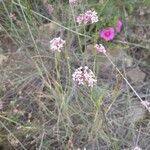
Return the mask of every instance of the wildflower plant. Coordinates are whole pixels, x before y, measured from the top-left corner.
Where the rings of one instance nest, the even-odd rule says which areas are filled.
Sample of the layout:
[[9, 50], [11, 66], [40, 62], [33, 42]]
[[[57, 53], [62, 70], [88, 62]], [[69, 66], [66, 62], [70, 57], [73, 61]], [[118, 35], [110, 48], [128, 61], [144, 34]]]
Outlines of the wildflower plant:
[[107, 42], [110, 41], [112, 41], [118, 33], [120, 33], [123, 27], [123, 23], [122, 20], [118, 19], [115, 25], [113, 26], [108, 27], [101, 29], [100, 30], [100, 39], [101, 39]]
[[[6, 133], [10, 133], [15, 139], [19, 139], [18, 146], [14, 149], [30, 149], [31, 145], [35, 149], [89, 149], [93, 147], [96, 149], [133, 149], [132, 143], [136, 133], [140, 133], [141, 136], [147, 136], [142, 123], [141, 132], [136, 129], [134, 123], [130, 122], [128, 111], [132, 103], [130, 98], [134, 99], [136, 95], [141, 102], [140, 105], [150, 111], [150, 103], [146, 97], [144, 101], [132, 86], [122, 72], [113, 62], [111, 55], [111, 51], [113, 46], [121, 47], [124, 43], [117, 45], [117, 40], [113, 43], [114, 38], [122, 31], [124, 24], [120, 18], [127, 18], [116, 13], [120, 9], [113, 9], [112, 4], [117, 6], [126, 2], [121, 0], [111, 1], [99, 1], [95, 0], [89, 1], [82, 0], [52, 1], [48, 5], [47, 0], [34, 2], [39, 9], [33, 9], [31, 5], [32, 1], [25, 3], [21, 0], [11, 2], [11, 7], [7, 7], [5, 1], [2, 1], [0, 7], [4, 7], [2, 23], [8, 23], [2, 27], [2, 34], [6, 34], [13, 41], [21, 44], [21, 51], [17, 46], [17, 52], [11, 55], [11, 51], [3, 54], [8, 55], [9, 59], [8, 66], [0, 63], [2, 78], [1, 84], [5, 84], [0, 89], [1, 100], [0, 101], [0, 133], [2, 130], [2, 141], [8, 141]], [[2, 40], [2, 53], [9, 49], [11, 43], [6, 38]], [[46, 20], [46, 27], [48, 27], [48, 33], [41, 32], [40, 26], [44, 24], [43, 19]], [[146, 149], [143, 140], [140, 136], [139, 145]], [[127, 90], [123, 80], [133, 92], [134, 96], [130, 94], [131, 90]], [[21, 26], [16, 26], [17, 22], [16, 17], [18, 15]], [[62, 38], [53, 36], [52, 30], [58, 35], [64, 36]], [[10, 44], [8, 48], [3, 45], [3, 40]], [[78, 67], [72, 72], [73, 68], [79, 64], [83, 65]], [[8, 31], [7, 29], [11, 20], [11, 25]], [[135, 132], [135, 134], [128, 134], [128, 132]], [[142, 150], [138, 146], [134, 149]], [[123, 5], [125, 12], [127, 11], [126, 7]], [[42, 9], [40, 4], [45, 4]], [[12, 46], [13, 53], [15, 50], [14, 46]], [[127, 137], [121, 134], [127, 133]], [[114, 75], [112, 69], [116, 70]], [[29, 40], [30, 45], [26, 46]], [[83, 5], [78, 5], [81, 1]], [[54, 37], [49, 40], [49, 36]], [[36, 134], [39, 138], [34, 138]], [[54, 27], [51, 31], [51, 25]], [[88, 67], [93, 65], [92, 69]], [[109, 53], [106, 49], [109, 48]], [[11, 79], [10, 84], [8, 79]], [[16, 134], [16, 129], [19, 129]], [[10, 12], [16, 12], [11, 14]], [[127, 39], [125, 34], [125, 40]], [[90, 66], [84, 66], [87, 64]]]

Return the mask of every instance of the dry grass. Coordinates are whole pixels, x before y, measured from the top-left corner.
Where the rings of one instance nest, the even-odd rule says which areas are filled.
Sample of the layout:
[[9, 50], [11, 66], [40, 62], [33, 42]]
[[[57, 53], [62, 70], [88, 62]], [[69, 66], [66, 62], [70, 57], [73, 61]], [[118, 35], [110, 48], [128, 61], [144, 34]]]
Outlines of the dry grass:
[[[55, 9], [53, 15], [48, 15], [44, 6], [39, 7], [38, 2], [28, 3], [29, 1], [12, 0], [12, 1], [4, 1], [0, 2], [0, 14], [1, 26], [0, 35], [1, 45], [0, 52], [3, 57], [0, 60], [0, 149], [35, 150], [45, 150], [54, 149], [58, 150], [65, 149], [69, 150], [73, 149], [102, 150], [121, 150], [134, 149], [137, 145], [144, 150], [150, 149], [149, 143], [150, 133], [150, 121], [149, 112], [141, 104], [137, 95], [144, 100], [148, 100], [149, 96], [149, 72], [148, 70], [149, 64], [147, 60], [149, 53], [148, 40], [149, 34], [143, 31], [148, 30], [146, 14], [141, 26], [136, 28], [136, 31], [140, 29], [145, 33], [142, 39], [138, 38], [141, 33], [133, 30], [136, 25], [135, 22], [129, 22], [129, 18], [140, 19], [137, 14], [138, 10], [133, 7], [133, 13], [130, 12], [128, 6], [121, 15], [124, 20], [124, 31], [113, 41], [107, 45], [110, 58], [121, 72], [118, 73], [109, 60], [102, 54], [97, 55], [96, 51], [90, 47], [98, 41], [97, 34], [99, 27], [93, 25], [86, 27], [78, 27], [75, 22], [74, 18], [78, 12], [97, 6], [95, 1], [79, 5], [78, 8], [69, 6], [67, 2], [59, 1], [53, 2]], [[97, 84], [94, 88], [76, 85], [72, 80], [72, 74], [77, 67], [82, 65], [87, 65], [94, 72], [97, 77]], [[127, 71], [139, 65], [144, 70], [146, 75], [145, 80], [139, 83], [129, 79], [129, 84], [126, 83], [120, 74], [127, 80]], [[61, 53], [54, 53], [49, 50], [49, 40], [57, 36], [61, 36], [66, 41], [65, 50]], [[98, 6], [101, 7], [99, 14], [102, 20], [108, 17], [102, 15], [107, 7], [110, 7], [109, 1], [103, 2], [99, 1]], [[9, 16], [10, 12], [15, 12], [17, 17], [17, 21], [13, 21]], [[132, 57], [126, 62], [128, 55]], [[134, 92], [128, 85], [130, 85], [137, 93]], [[143, 11], [147, 14], [145, 6]], [[124, 37], [126, 42], [122, 43]], [[105, 26], [104, 22], [100, 27]], [[117, 8], [122, 6], [115, 5]], [[133, 34], [136, 39], [132, 38]]]

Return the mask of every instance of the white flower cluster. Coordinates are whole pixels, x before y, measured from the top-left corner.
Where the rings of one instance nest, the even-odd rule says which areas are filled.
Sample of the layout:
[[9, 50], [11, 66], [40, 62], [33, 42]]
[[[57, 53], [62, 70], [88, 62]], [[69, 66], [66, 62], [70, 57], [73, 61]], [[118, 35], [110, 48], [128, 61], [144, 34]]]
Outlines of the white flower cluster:
[[87, 66], [83, 67], [82, 66], [78, 68], [77, 68], [73, 74], [72, 75], [73, 80], [76, 82], [77, 82], [78, 85], [83, 85], [87, 84], [88, 86], [93, 87], [96, 83], [97, 82], [96, 78], [94, 74]]
[[70, 5], [71, 4], [75, 4], [78, 3], [79, 0], [69, 0]]
[[56, 51], [61, 52], [63, 47], [65, 43], [64, 39], [63, 41], [60, 37], [56, 38], [55, 38], [50, 41], [50, 48], [52, 51]]
[[89, 10], [87, 11], [83, 14], [81, 14], [78, 16], [76, 18], [77, 23], [79, 24], [84, 23], [82, 24], [93, 23], [98, 22], [98, 18], [97, 13], [95, 10]]
[[86, 12], [85, 15], [84, 21], [88, 23], [89, 22], [93, 23], [98, 22], [98, 18], [97, 13], [95, 10], [90, 10]]
[[134, 147], [134, 149], [132, 150], [143, 150], [139, 147], [138, 146]]

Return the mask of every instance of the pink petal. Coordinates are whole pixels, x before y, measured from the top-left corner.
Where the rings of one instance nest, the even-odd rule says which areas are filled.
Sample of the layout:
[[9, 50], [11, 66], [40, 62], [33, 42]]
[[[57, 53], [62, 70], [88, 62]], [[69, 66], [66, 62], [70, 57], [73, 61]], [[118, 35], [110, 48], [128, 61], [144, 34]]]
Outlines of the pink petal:
[[115, 36], [115, 32], [114, 28], [110, 27], [108, 28], [103, 29], [100, 33], [100, 38], [104, 39], [105, 41], [109, 41], [113, 40]]
[[116, 25], [116, 29], [115, 27], [117, 33], [121, 32], [123, 26], [123, 22], [120, 20], [118, 20]]

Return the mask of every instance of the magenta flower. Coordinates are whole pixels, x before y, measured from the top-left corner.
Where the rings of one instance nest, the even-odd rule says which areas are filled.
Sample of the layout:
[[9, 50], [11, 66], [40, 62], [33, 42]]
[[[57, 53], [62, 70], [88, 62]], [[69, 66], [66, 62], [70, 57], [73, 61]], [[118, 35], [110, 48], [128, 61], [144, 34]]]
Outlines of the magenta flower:
[[105, 41], [109, 41], [113, 40], [115, 36], [115, 32], [114, 28], [110, 27], [108, 28], [103, 29], [100, 33], [100, 38], [104, 39]]
[[123, 26], [123, 22], [120, 20], [118, 20], [116, 25], [115, 29], [117, 33], [121, 32]]

